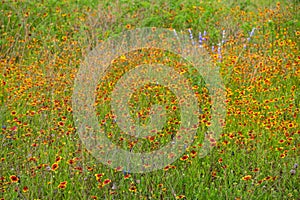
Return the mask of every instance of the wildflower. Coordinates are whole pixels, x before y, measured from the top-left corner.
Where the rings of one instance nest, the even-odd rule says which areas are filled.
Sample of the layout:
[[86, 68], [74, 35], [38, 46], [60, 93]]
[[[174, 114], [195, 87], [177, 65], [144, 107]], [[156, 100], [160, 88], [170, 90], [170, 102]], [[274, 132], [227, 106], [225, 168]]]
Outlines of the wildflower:
[[48, 171], [52, 170], [51, 169], [51, 167], [49, 166], [45, 166], [45, 169]]
[[254, 32], [256, 29], [257, 28], [253, 28], [251, 32], [249, 34], [249, 38], [248, 36], [247, 40], [249, 43], [254, 34]]
[[194, 158], [196, 157], [197, 153], [195, 150], [192, 150], [191, 153], [191, 157]]
[[156, 30], [156, 27], [152, 27], [151, 30], [153, 32], [157, 31]]
[[59, 189], [65, 189], [67, 185], [67, 183], [68, 182], [65, 181], [61, 182], [58, 186]]
[[203, 33], [203, 40], [207, 40], [206, 39], [207, 32], [205, 30]]
[[286, 156], [286, 154], [284, 153], [280, 155], [281, 158], [285, 158]]
[[72, 112], [72, 108], [70, 107], [68, 107], [67, 110], [68, 112]]
[[59, 124], [57, 125], [61, 127], [64, 126], [64, 122], [60, 121], [56, 124]]
[[187, 155], [185, 155], [181, 157], [180, 160], [184, 161], [188, 159], [190, 157]]
[[129, 25], [128, 23], [126, 26], [126, 29], [130, 29], [131, 27], [130, 23]]
[[62, 41], [66, 41], [67, 40], [67, 36], [62, 36], [61, 40], [62, 38]]
[[203, 43], [203, 38], [201, 32], [199, 32], [199, 46], [202, 47]]
[[253, 28], [252, 31], [251, 30], [249, 37], [250, 35], [250, 39], [254, 34], [254, 30], [255, 32], [256, 28]]
[[272, 177], [270, 176], [268, 176], [263, 179], [263, 180], [267, 181], [272, 179]]
[[192, 42], [192, 45], [195, 45], [193, 38], [193, 35], [191, 29], [188, 29], [188, 30], [190, 34], [190, 38]]
[[226, 165], [223, 165], [222, 168], [225, 169], [229, 166]]
[[76, 162], [72, 159], [68, 160], [67, 163], [71, 165], [75, 163]]
[[55, 163], [56, 161], [57, 163], [61, 161], [62, 157], [60, 156], [59, 156], [55, 159]]
[[127, 179], [131, 177], [131, 175], [130, 174], [126, 174], [125, 176], [124, 174], [124, 179]]
[[257, 186], [258, 185], [262, 184], [264, 180], [260, 180], [257, 182]]
[[254, 172], [258, 172], [259, 170], [259, 168], [256, 168], [252, 171]]
[[28, 158], [28, 161], [37, 162], [37, 161], [36, 157], [32, 157]]
[[185, 195], [179, 195], [175, 197], [177, 198], [175, 199], [181, 199], [185, 198]]
[[11, 182], [15, 183], [19, 182], [19, 178], [17, 176], [13, 175], [11, 175], [10, 178]]
[[28, 192], [29, 188], [26, 186], [23, 187], [23, 191], [24, 193]]
[[222, 57], [221, 44], [218, 44], [218, 51], [217, 49], [218, 53], [219, 62], [221, 62]]
[[296, 174], [296, 170], [295, 169], [291, 169], [293, 170], [290, 170], [291, 175], [295, 175]]
[[222, 142], [222, 144], [227, 145], [230, 143], [229, 141], [225, 140]]
[[252, 176], [251, 175], [247, 175], [243, 177], [243, 178], [241, 179], [246, 181], [252, 179]]
[[216, 177], [217, 176], [217, 172], [216, 171], [212, 171], [211, 174], [212, 177]]
[[99, 181], [102, 177], [104, 174], [102, 173], [98, 173], [100, 174], [95, 174], [96, 180]]
[[291, 123], [288, 124], [288, 128], [292, 128], [296, 126], [291, 122]]
[[279, 143], [281, 144], [285, 142], [286, 141], [282, 139], [278, 141], [280, 142]]
[[299, 166], [296, 162], [293, 167], [295, 169], [299, 167], [297, 166]]
[[136, 186], [132, 185], [129, 189], [130, 192], [136, 192], [137, 190]]
[[165, 168], [164, 166], [164, 171], [165, 171], [169, 170], [170, 166], [168, 164]]
[[125, 55], [121, 55], [120, 58], [121, 60], [125, 61], [127, 59]]
[[104, 184], [103, 186], [103, 183], [99, 183], [97, 187], [100, 189], [103, 188]]
[[56, 171], [57, 170], [59, 166], [58, 163], [54, 163], [54, 165], [53, 163], [51, 167], [52, 171]]
[[224, 29], [222, 32], [222, 44], [226, 43], [225, 42], [225, 33], [226, 33]]
[[112, 182], [111, 181], [110, 179], [106, 179], [103, 181], [103, 185], [106, 185]]

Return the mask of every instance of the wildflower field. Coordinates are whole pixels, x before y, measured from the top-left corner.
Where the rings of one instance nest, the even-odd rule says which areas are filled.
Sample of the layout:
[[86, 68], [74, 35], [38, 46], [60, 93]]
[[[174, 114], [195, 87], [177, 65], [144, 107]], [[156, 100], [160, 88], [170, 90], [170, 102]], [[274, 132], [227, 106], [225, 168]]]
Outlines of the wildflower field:
[[[47, 1], [3, 0], [0, 4], [0, 123], [1, 127], [0, 142], [1, 146], [0, 163], [0, 199], [180, 199], [300, 199], [300, 129], [299, 125], [300, 65], [300, 4], [299, 0], [236, 1], [226, 0], [210, 1], [194, 0], [172, 1], [155, 0], [151, 1], [129, 0], [108, 1], [82, 0]], [[206, 70], [217, 69], [224, 85], [226, 110], [221, 133], [217, 139], [211, 138], [211, 149], [206, 156], [200, 156], [207, 131], [212, 125], [212, 105], [211, 94], [203, 78], [195, 73], [193, 64], [173, 53], [155, 49], [141, 49], [114, 57], [108, 71], [98, 82], [94, 106], [99, 125], [105, 132], [105, 138], [127, 151], [146, 152], [157, 150], [174, 141], [182, 121], [180, 102], [172, 90], [159, 84], [146, 84], [128, 96], [129, 114], [139, 126], [147, 126], [152, 111], [150, 107], [155, 104], [164, 106], [167, 117], [162, 129], [153, 129], [150, 137], [134, 138], [118, 128], [115, 113], [110, 110], [113, 89], [124, 74], [138, 65], [153, 62], [165, 64], [187, 79], [200, 106], [198, 118], [199, 125], [193, 141], [175, 161], [157, 170], [143, 173], [133, 173], [129, 167], [111, 167], [94, 156], [81, 139], [74, 115], [74, 84], [82, 63], [92, 50], [111, 38], [120, 36], [127, 31], [131, 31], [149, 26], [153, 31], [162, 28], [186, 35], [191, 43], [205, 51], [210, 60]], [[106, 49], [107, 55], [112, 54], [111, 49]]]

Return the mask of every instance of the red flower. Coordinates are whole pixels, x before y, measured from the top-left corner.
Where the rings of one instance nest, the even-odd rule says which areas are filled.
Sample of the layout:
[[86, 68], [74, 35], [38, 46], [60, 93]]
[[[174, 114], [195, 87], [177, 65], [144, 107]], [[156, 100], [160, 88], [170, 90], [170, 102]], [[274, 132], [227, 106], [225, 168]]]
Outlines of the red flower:
[[10, 178], [11, 182], [15, 183], [18, 182], [19, 182], [19, 178], [17, 176], [13, 175], [11, 175]]
[[103, 181], [103, 185], [106, 185], [112, 182], [111, 181], [110, 179], [106, 179]]
[[61, 156], [58, 156], [55, 161], [56, 162], [60, 162], [62, 158]]
[[97, 181], [101, 179], [104, 174], [102, 173], [98, 173], [100, 174], [95, 174], [96, 179]]
[[165, 168], [164, 166], [164, 171], [170, 170], [168, 169], [170, 168], [168, 164]]
[[64, 182], [61, 182], [58, 186], [59, 189], [65, 189], [67, 185], [67, 181], [62, 181]]
[[66, 185], [64, 184], [59, 184], [58, 187], [60, 189], [65, 189], [66, 187]]
[[177, 198], [175, 199], [181, 199], [185, 198], [185, 195], [180, 195], [175, 197]]
[[75, 163], [76, 162], [72, 159], [68, 160], [67, 163], [71, 165]]
[[124, 174], [124, 179], [127, 179], [131, 177], [131, 175], [130, 174], [126, 174], [125, 176]]
[[57, 170], [59, 166], [58, 163], [56, 163], [52, 164], [52, 168], [51, 166], [52, 171], [53, 171]]
[[134, 192], [138, 191], [137, 190], [136, 186], [131, 186], [129, 189], [129, 191]]
[[28, 192], [29, 188], [26, 186], [23, 187], [23, 192], [26, 193], [24, 192]]
[[188, 159], [190, 157], [187, 155], [185, 155], [181, 157], [180, 160], [184, 161]]
[[191, 157], [194, 158], [197, 154], [198, 153], [194, 150], [192, 150], [191, 153]]
[[246, 181], [252, 179], [252, 176], [251, 175], [247, 175], [243, 177], [243, 178], [241, 179]]
[[252, 171], [254, 172], [258, 172], [259, 170], [259, 168], [256, 168]]

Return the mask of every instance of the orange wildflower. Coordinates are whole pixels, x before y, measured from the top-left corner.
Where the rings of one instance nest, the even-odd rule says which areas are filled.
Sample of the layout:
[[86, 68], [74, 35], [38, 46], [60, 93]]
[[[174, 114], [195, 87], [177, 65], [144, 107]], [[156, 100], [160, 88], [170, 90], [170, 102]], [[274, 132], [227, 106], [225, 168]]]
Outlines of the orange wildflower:
[[51, 167], [52, 171], [56, 171], [57, 170], [59, 166], [58, 163], [54, 163], [54, 165], [53, 163]]
[[65, 181], [61, 182], [58, 186], [59, 189], [65, 189], [67, 185], [67, 183], [68, 182]]
[[13, 175], [11, 175], [10, 178], [11, 182], [15, 183], [18, 182], [19, 182], [19, 178], [17, 176]]
[[29, 188], [26, 186], [23, 187], [23, 191], [24, 193], [28, 192]]
[[251, 175], [247, 175], [243, 177], [243, 178], [241, 179], [246, 181], [252, 179], [252, 176]]
[[103, 181], [103, 185], [106, 185], [112, 182], [111, 181], [110, 179], [106, 179]]
[[190, 157], [187, 155], [185, 155], [181, 157], [180, 160], [184, 161], [188, 159]]

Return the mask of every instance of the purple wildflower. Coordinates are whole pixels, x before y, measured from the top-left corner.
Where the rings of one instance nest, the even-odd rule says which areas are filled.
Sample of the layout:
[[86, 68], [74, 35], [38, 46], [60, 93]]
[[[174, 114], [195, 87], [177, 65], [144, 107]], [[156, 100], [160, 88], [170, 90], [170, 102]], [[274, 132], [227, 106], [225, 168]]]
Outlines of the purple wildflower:
[[220, 63], [222, 58], [221, 44], [218, 44], [218, 56]]
[[222, 32], [222, 44], [226, 43], [225, 42], [225, 33], [226, 33], [224, 29]]
[[190, 34], [190, 38], [192, 42], [192, 45], [195, 45], [193, 38], [193, 35], [191, 29], [188, 29], [188, 30]]
[[203, 38], [201, 32], [199, 32], [199, 44], [201, 48], [203, 44]]
[[290, 170], [291, 175], [295, 175], [296, 174], [296, 170], [295, 169], [291, 169], [293, 170]]

